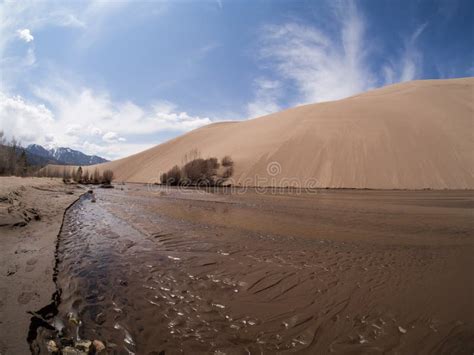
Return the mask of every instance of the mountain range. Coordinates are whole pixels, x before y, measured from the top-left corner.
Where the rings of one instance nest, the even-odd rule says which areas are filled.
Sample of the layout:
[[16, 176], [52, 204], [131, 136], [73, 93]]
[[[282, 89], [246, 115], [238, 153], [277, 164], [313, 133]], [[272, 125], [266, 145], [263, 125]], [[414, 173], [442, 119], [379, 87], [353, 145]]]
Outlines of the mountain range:
[[40, 145], [36, 144], [31, 144], [25, 148], [27, 155], [28, 162], [32, 165], [57, 164], [62, 165], [82, 165], [86, 166], [108, 162], [108, 160], [95, 155], [87, 155], [79, 151], [63, 147], [47, 149]]

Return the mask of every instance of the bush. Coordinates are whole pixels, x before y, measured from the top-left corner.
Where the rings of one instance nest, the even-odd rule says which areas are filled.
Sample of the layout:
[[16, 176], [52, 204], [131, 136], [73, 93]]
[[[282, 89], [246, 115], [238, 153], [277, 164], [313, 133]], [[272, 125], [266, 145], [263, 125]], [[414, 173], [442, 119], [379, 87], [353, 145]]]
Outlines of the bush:
[[206, 159], [199, 158], [191, 161], [184, 165], [182, 169], [182, 177], [192, 185], [213, 185], [217, 179], [217, 170], [220, 165], [216, 158], [212, 158]]
[[175, 186], [181, 183], [182, 181], [182, 172], [180, 168], [176, 165], [174, 167], [170, 169], [167, 173], [162, 174], [160, 178], [161, 183], [167, 185]]
[[[222, 174], [219, 175], [219, 169], [221, 165], [216, 157], [205, 159], [201, 158], [197, 158], [185, 163], [183, 167], [175, 166], [167, 172], [160, 175], [160, 180], [162, 184], [175, 186], [178, 185], [205, 186], [216, 186], [221, 185], [224, 181], [232, 176], [233, 172], [233, 160], [228, 156], [223, 159], [222, 164], [225, 168]], [[184, 161], [188, 160], [185, 157]]]
[[235, 164], [234, 163], [230, 156], [227, 155], [223, 157], [221, 162], [222, 166], [227, 167], [231, 167]]

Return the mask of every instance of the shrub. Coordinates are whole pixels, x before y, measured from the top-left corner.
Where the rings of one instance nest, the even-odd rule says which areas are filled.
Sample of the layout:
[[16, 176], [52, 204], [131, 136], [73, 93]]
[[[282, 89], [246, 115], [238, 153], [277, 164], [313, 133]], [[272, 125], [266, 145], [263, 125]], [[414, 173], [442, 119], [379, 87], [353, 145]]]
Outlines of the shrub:
[[224, 168], [222, 175], [223, 180], [227, 180], [228, 179], [233, 175], [234, 171], [234, 163], [230, 156], [227, 155], [223, 157], [221, 161], [222, 165]]
[[185, 163], [181, 168], [176, 165], [171, 169], [160, 176], [160, 180], [162, 184], [171, 185], [213, 186], [220, 185], [233, 174], [233, 160], [228, 156], [225, 161], [226, 165], [223, 174], [219, 175], [219, 169], [221, 165], [216, 157], [206, 159], [197, 158]]
[[235, 164], [234, 163], [230, 156], [227, 155], [222, 158], [221, 163], [223, 167], [231, 167]]
[[176, 165], [174, 167], [170, 169], [167, 173], [162, 174], [160, 178], [161, 183], [167, 185], [175, 186], [181, 183], [182, 181], [182, 172], [180, 168]]

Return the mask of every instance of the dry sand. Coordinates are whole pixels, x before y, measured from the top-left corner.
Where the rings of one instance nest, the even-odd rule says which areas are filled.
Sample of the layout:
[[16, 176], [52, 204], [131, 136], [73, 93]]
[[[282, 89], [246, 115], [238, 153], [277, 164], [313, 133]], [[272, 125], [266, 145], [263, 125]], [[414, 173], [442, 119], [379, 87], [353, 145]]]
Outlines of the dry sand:
[[65, 209], [76, 200], [83, 190], [72, 186], [66, 186], [58, 179], [34, 178], [0, 177], [0, 354], [9, 354], [16, 355], [29, 353], [27, 338], [31, 315], [26, 312], [31, 311], [36, 311], [51, 302], [51, 297], [56, 288], [53, 282], [53, 268], [55, 264], [54, 254], [56, 245], [56, 240], [62, 222]]
[[[113, 169], [117, 180], [122, 181], [147, 183], [158, 180], [160, 174], [176, 164], [181, 165], [184, 155], [197, 148], [203, 157], [231, 155], [235, 162], [234, 184], [253, 186], [273, 185], [278, 186], [292, 185], [343, 188], [408, 189], [457, 189], [474, 188], [474, 78], [463, 79], [414, 81], [390, 86], [338, 101], [302, 106], [255, 119], [245, 121], [216, 123], [193, 131], [143, 152], [123, 159], [100, 165], [100, 169]], [[267, 168], [271, 162], [275, 162], [269, 175]]]

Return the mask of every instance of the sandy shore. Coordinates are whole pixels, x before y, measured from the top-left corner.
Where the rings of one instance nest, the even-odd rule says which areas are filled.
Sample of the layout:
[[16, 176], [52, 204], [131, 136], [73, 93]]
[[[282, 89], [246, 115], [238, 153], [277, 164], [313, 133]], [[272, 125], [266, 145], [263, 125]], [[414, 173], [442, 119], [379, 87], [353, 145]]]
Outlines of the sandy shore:
[[56, 288], [52, 279], [55, 260], [54, 255], [56, 243], [56, 239], [60, 229], [65, 209], [85, 191], [74, 186], [65, 186], [60, 179], [34, 178], [0, 177], [0, 354], [29, 354], [29, 348], [26, 340], [31, 316], [28, 312], [37, 310], [51, 302], [51, 297]]

